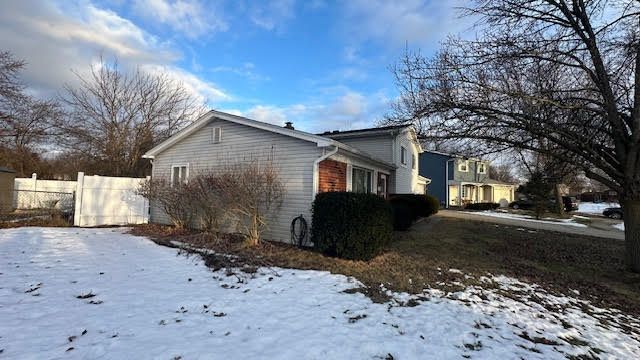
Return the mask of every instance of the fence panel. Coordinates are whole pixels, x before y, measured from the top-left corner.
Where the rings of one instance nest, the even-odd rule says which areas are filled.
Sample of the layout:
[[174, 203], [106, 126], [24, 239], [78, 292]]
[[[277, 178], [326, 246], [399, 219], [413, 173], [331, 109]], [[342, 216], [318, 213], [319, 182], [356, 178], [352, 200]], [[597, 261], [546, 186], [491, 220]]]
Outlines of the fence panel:
[[148, 223], [149, 203], [145, 198], [136, 194], [137, 190], [144, 178], [125, 178], [119, 177], [85, 176], [82, 172], [78, 174], [76, 192], [74, 225], [81, 226], [122, 225]]

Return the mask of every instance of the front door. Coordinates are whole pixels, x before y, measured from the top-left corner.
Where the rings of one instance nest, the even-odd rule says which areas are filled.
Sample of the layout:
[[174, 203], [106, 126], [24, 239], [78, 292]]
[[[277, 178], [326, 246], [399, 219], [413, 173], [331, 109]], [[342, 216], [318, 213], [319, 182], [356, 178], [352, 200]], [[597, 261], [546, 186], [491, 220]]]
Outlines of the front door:
[[377, 186], [377, 193], [384, 198], [387, 198], [388, 194], [388, 174], [378, 173]]

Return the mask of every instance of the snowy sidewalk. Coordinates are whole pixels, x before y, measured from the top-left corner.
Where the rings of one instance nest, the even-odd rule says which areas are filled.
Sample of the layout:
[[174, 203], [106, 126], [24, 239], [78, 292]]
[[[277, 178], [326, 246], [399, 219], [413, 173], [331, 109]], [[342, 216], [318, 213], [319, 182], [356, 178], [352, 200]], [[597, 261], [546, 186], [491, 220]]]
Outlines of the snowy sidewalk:
[[[359, 285], [354, 279], [325, 272], [284, 269], [258, 269], [258, 273], [226, 276], [224, 271], [212, 272], [196, 257], [176, 256], [176, 250], [159, 246], [148, 240], [126, 234], [120, 229], [19, 228], [0, 231], [0, 358], [5, 359], [327, 359], [405, 359], [445, 358], [563, 359], [568, 355], [588, 354], [610, 358], [640, 358], [639, 321], [614, 311], [599, 309], [570, 297], [555, 297], [534, 286], [503, 277], [485, 278], [493, 290], [474, 288], [448, 294], [429, 289], [413, 307], [398, 306], [400, 302], [419, 298], [395, 293], [397, 301], [385, 304], [374, 304], [362, 294], [347, 294], [342, 291]], [[498, 294], [504, 290], [531, 300], [517, 300]], [[635, 334], [622, 329], [619, 323], [628, 324]]]

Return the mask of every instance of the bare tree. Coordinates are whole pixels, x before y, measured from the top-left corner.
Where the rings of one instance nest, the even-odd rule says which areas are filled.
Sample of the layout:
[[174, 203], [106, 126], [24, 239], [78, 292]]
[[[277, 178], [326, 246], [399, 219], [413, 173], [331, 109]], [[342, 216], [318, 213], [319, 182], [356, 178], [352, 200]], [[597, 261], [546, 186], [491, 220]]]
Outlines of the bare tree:
[[19, 176], [30, 175], [33, 171], [40, 172], [45, 164], [40, 155], [44, 151], [43, 146], [49, 141], [54, 120], [62, 116], [62, 112], [58, 104], [52, 100], [43, 100], [37, 99], [27, 94], [25, 85], [20, 81], [19, 74], [25, 65], [24, 61], [14, 59], [10, 53], [0, 51], [0, 161], [14, 168]]
[[127, 176], [143, 176], [148, 170], [148, 163], [141, 158], [143, 154], [157, 144], [171, 135], [204, 112], [205, 107], [184, 85], [171, 79], [166, 73], [150, 74], [138, 69], [132, 72], [123, 72], [116, 61], [109, 63], [102, 61], [92, 68], [88, 77], [83, 77], [79, 72], [75, 73], [80, 83], [79, 87], [65, 86], [66, 93], [62, 100], [69, 109], [70, 116], [58, 125], [64, 134], [61, 138], [61, 143], [69, 149], [86, 155], [89, 161], [95, 164], [96, 171], [104, 175]]
[[628, 0], [623, 1], [541, 0], [477, 0], [467, 13], [479, 18], [480, 33], [476, 40], [448, 39], [436, 56], [428, 59], [419, 54], [407, 54], [394, 70], [401, 95], [390, 118], [395, 121], [413, 120], [418, 123], [423, 137], [472, 139], [490, 145], [494, 149], [519, 148], [549, 155], [567, 154], [588, 177], [605, 184], [619, 193], [625, 213], [626, 256], [629, 269], [640, 272], [640, 2]]

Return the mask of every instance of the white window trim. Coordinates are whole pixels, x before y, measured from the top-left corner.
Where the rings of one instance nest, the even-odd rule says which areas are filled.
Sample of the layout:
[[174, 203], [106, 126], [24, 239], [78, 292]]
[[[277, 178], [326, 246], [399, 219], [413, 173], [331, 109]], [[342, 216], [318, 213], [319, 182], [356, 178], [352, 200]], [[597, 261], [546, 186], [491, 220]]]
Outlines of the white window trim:
[[418, 160], [416, 155], [414, 154], [416, 153], [412, 153], [411, 156], [412, 162], [411, 167], [412, 165], [412, 170], [417, 170], [417, 164]]
[[[486, 174], [486, 164], [482, 162], [478, 162], [477, 165], [477, 173], [480, 174]], [[482, 164], [482, 171], [480, 171], [480, 167]]]
[[186, 167], [185, 181], [185, 183], [188, 183], [189, 177], [189, 172], [190, 170], [189, 163], [186, 163], [182, 164], [173, 164], [171, 167], [170, 180], [171, 178], [171, 185], [173, 188], [174, 184], [174, 176], [173, 178], [174, 169], [177, 168], [179, 169], [183, 167]]
[[[211, 142], [213, 144], [218, 144], [222, 142], [223, 131], [222, 127], [217, 126], [212, 128], [212, 132], [211, 137], [212, 135]], [[219, 129], [219, 140], [217, 141], [216, 142], [215, 135], [217, 129]]]
[[[402, 165], [406, 167], [407, 163], [407, 150], [404, 146], [400, 146], [400, 161]], [[403, 149], [404, 151], [404, 162], [403, 159]]]
[[[458, 165], [458, 171], [463, 172], [469, 172], [469, 160], [462, 160]], [[462, 170], [462, 166], [465, 165], [465, 170]]]

